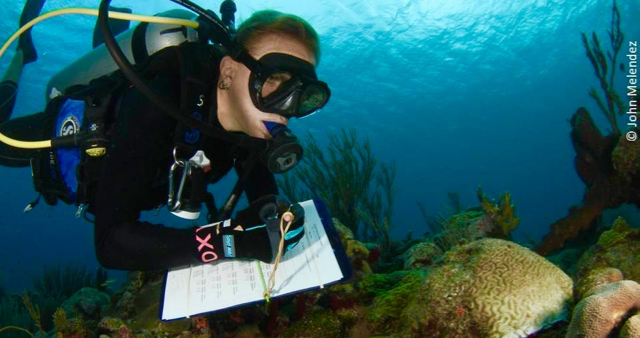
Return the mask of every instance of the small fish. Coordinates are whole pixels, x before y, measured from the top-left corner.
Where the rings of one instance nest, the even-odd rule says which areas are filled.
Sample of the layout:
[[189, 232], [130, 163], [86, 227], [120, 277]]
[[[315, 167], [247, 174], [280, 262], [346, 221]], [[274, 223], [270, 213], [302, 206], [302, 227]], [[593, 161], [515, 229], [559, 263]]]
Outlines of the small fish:
[[116, 282], [118, 281], [115, 279], [110, 279], [106, 281], [102, 284], [101, 283], [101, 287], [107, 287], [107, 286]]

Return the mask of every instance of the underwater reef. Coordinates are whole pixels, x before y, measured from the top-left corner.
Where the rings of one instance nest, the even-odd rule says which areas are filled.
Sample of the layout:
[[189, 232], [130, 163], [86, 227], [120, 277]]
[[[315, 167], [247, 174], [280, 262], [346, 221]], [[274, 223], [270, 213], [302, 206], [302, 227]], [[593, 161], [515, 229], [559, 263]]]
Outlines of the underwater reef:
[[[106, 274], [100, 269], [94, 277], [82, 268], [51, 268], [34, 281], [34, 291], [21, 295], [0, 295], [0, 337], [81, 338], [207, 338], [211, 337], [346, 338], [382, 337], [395, 338], [425, 337], [548, 338], [639, 338], [640, 326], [640, 230], [619, 217], [584, 248], [563, 247], [546, 257], [531, 249], [533, 243], [515, 243], [511, 235], [521, 221], [512, 197], [507, 191], [494, 200], [478, 188], [477, 205], [465, 208], [456, 193], [449, 193], [449, 206], [435, 218], [425, 215], [424, 235], [415, 239], [411, 233], [403, 240], [392, 240], [389, 234], [394, 192], [393, 183], [395, 172], [393, 164], [379, 165], [366, 141], [358, 142], [355, 131], [343, 131], [341, 135], [333, 135], [329, 147], [330, 157], [326, 158], [316, 144], [308, 158], [309, 165], [324, 168], [315, 172], [307, 166], [280, 182], [293, 201], [316, 196], [333, 199], [329, 204], [334, 224], [355, 273], [349, 281], [322, 289], [274, 299], [269, 303], [246, 306], [169, 322], [159, 321], [164, 271], [131, 272], [127, 281], [117, 291], [109, 290]], [[364, 167], [368, 173], [366, 181], [357, 177]], [[311, 150], [316, 142], [310, 138]]]
[[616, 61], [623, 37], [620, 27], [618, 11], [614, 1], [612, 29], [608, 31], [613, 51], [604, 52], [596, 34], [582, 36], [586, 51], [604, 92], [603, 97], [594, 89], [590, 93], [612, 126], [610, 134], [604, 135], [596, 126], [588, 110], [580, 107], [571, 118], [571, 141], [576, 152], [575, 169], [587, 188], [581, 204], [570, 209], [568, 215], [551, 226], [551, 230], [538, 245], [515, 242], [511, 235], [521, 222], [511, 195], [508, 191], [493, 199], [478, 188], [476, 206], [463, 207], [457, 194], [450, 193], [450, 206], [436, 217], [427, 216], [424, 206], [418, 204], [426, 222], [422, 227], [424, 235], [414, 238], [410, 232], [404, 240], [393, 240], [390, 235], [395, 197], [395, 165], [376, 160], [367, 140], [360, 141], [354, 129], [330, 135], [328, 149], [323, 151], [311, 134], [306, 141], [304, 162], [278, 184], [293, 203], [314, 197], [324, 199], [334, 217], [333, 222], [355, 273], [349, 281], [309, 292], [273, 299], [268, 303], [256, 304], [168, 322], [159, 320], [164, 271], [131, 272], [127, 281], [117, 290], [109, 290], [106, 274], [100, 271], [94, 276], [81, 269], [52, 268], [34, 282], [34, 290], [16, 296], [0, 292], [0, 337], [79, 338], [267, 338], [362, 338], [366, 337], [409, 338], [640, 338], [640, 224], [630, 224], [620, 216], [611, 224], [597, 224], [604, 210], [627, 202], [640, 207], [640, 145], [626, 140], [616, 121], [626, 108], [613, 88]]
[[[99, 306], [95, 304], [96, 300], [94, 295], [99, 293], [102, 304], [108, 303], [110, 296], [104, 293], [109, 283], [106, 271], [100, 268], [94, 273], [88, 273], [85, 266], [56, 266], [43, 269], [42, 275], [33, 279], [33, 290], [25, 291], [20, 295], [0, 294], [0, 337], [25, 337], [25, 333], [32, 331], [41, 336], [46, 332], [61, 326], [56, 324], [56, 317], [60, 315], [63, 308], [68, 312], [79, 311], [99, 316]], [[77, 322], [73, 325], [84, 328], [84, 323]], [[19, 334], [12, 331], [20, 331], [25, 332]]]
[[[625, 67], [623, 63], [618, 63], [617, 58], [624, 42], [624, 35], [620, 27], [620, 13], [614, 0], [612, 10], [612, 19], [611, 28], [608, 32], [611, 51], [604, 51], [597, 34], [593, 31], [591, 40], [582, 32], [582, 40], [586, 53], [603, 92], [602, 97], [594, 87], [588, 93], [594, 99], [609, 123], [610, 133], [605, 136], [598, 128], [588, 110], [583, 107], [578, 108], [571, 118], [571, 141], [576, 154], [574, 161], [576, 172], [587, 187], [581, 204], [570, 208], [568, 215], [552, 224], [551, 230], [536, 247], [537, 253], [547, 256], [564, 247], [567, 242], [582, 236], [594, 229], [599, 218], [605, 209], [612, 209], [626, 203], [640, 207], [640, 143], [628, 141], [618, 125], [618, 118], [625, 115], [628, 108], [615, 89], [615, 75], [618, 70], [624, 73]], [[640, 128], [634, 128], [630, 131], [640, 132]]]
[[360, 141], [356, 129], [342, 129], [339, 134], [328, 133], [329, 145], [325, 151], [320, 148], [314, 136], [310, 132], [303, 144], [305, 152], [302, 162], [292, 173], [285, 173], [282, 180], [278, 180], [279, 189], [293, 202], [299, 202], [319, 197], [326, 203], [333, 216], [341, 220], [352, 232], [356, 238], [365, 242], [377, 243], [383, 259], [393, 255], [390, 234], [396, 191], [394, 183], [396, 173], [395, 164], [382, 162], [375, 158], [368, 139]]
[[[81, 287], [65, 298], [50, 317], [51, 327], [46, 328], [41, 324], [45, 319], [26, 293], [22, 303], [12, 303], [8, 309], [17, 313], [26, 313], [21, 322], [13, 322], [14, 329], [0, 328], [1, 337], [94, 338], [199, 337], [320, 337], [324, 338], [397, 337], [517, 337], [614, 338], [637, 337], [640, 330], [640, 273], [637, 258], [640, 254], [640, 231], [619, 217], [590, 247], [576, 255], [571, 248], [565, 249], [570, 254], [546, 258], [525, 246], [509, 240], [509, 233], [519, 221], [513, 201], [507, 192], [495, 201], [479, 191], [478, 206], [464, 209], [441, 220], [439, 233], [391, 243], [393, 256], [382, 262], [378, 244], [359, 241], [351, 229], [336, 218], [332, 220], [355, 272], [351, 280], [319, 290], [274, 299], [268, 304], [257, 304], [169, 322], [158, 320], [164, 275], [163, 271], [130, 273], [128, 281], [116, 291], [101, 289], [94, 283], [87, 285], [72, 283]], [[52, 283], [47, 287], [51, 290], [72, 290]]]

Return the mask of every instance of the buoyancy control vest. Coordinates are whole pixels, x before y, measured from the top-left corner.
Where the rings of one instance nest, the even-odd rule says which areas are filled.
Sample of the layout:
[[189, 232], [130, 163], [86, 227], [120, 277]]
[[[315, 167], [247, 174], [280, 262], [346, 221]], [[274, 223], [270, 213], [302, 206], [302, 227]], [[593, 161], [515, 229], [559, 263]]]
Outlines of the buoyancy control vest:
[[[60, 200], [68, 204], [74, 204], [79, 207], [76, 216], [80, 217], [86, 206], [91, 204], [102, 167], [102, 160], [113, 131], [114, 122], [117, 116], [120, 95], [130, 84], [119, 71], [92, 80], [89, 84], [71, 86], [49, 102], [45, 111], [47, 129], [44, 136], [52, 138], [60, 136], [79, 135], [76, 147], [40, 149], [37, 157], [32, 159], [32, 172], [35, 188], [43, 197], [47, 204], [54, 205]], [[145, 62], [137, 67], [142, 75], [148, 79], [165, 76], [180, 79], [180, 113], [189, 115], [208, 123], [212, 119], [210, 105], [214, 101], [207, 98], [215, 85], [212, 76], [217, 73], [218, 62], [227, 52], [217, 45], [191, 42], [186, 42], [178, 46], [170, 46], [156, 53]], [[197, 129], [190, 128], [178, 123], [174, 135], [174, 142], [182, 158], [190, 158], [199, 148], [203, 137]]]

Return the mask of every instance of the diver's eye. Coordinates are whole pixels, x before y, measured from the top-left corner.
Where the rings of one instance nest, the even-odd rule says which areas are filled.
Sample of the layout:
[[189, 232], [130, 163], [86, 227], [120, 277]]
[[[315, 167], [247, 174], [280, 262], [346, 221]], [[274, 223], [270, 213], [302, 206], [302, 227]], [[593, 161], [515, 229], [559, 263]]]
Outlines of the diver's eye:
[[266, 82], [273, 83], [280, 83], [288, 80], [291, 79], [291, 74], [290, 74], [286, 72], [282, 72], [278, 73], [275, 73], [271, 75], [267, 78]]
[[291, 78], [291, 74], [284, 72], [276, 73], [269, 76], [265, 81], [263, 85], [261, 93], [262, 97], [266, 97], [278, 90], [279, 87], [285, 82]]

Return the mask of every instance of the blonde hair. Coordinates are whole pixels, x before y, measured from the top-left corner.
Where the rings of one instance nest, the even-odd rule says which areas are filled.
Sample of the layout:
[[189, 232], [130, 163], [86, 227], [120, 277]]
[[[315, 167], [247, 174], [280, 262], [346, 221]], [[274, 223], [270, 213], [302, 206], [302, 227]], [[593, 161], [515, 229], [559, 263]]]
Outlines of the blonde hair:
[[295, 15], [282, 13], [274, 10], [263, 10], [255, 13], [238, 27], [236, 36], [240, 46], [248, 50], [255, 46], [260, 40], [263, 37], [271, 34], [288, 36], [302, 43], [314, 55], [317, 65], [320, 60], [320, 48], [318, 34], [308, 22], [301, 18]]

